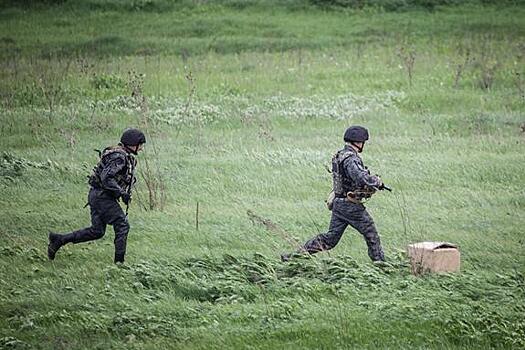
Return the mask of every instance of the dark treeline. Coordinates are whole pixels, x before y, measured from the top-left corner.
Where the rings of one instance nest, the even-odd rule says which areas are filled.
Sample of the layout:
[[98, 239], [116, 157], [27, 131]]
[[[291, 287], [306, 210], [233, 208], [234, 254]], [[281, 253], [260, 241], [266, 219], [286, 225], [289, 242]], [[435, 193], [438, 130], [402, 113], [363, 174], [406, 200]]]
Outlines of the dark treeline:
[[159, 12], [175, 10], [185, 8], [193, 8], [201, 6], [220, 6], [239, 9], [256, 8], [281, 8], [289, 10], [305, 10], [311, 8], [320, 8], [328, 10], [336, 10], [348, 9], [352, 10], [371, 9], [377, 9], [391, 12], [418, 9], [434, 10], [442, 6], [453, 6], [471, 4], [505, 6], [525, 6], [525, 0], [1, 0], [0, 8], [37, 8], [58, 7], [105, 11], [140, 11]]

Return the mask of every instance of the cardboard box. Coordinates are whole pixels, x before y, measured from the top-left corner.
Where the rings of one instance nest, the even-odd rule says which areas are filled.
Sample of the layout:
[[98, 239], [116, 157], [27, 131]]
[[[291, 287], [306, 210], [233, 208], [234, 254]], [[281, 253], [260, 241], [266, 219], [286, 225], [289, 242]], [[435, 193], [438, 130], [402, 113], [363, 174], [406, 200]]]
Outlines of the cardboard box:
[[457, 246], [451, 243], [445, 242], [421, 242], [408, 245], [407, 252], [410, 259], [412, 272], [414, 275], [418, 275], [430, 272], [435, 272], [439, 273], [444, 272], [458, 272], [460, 269], [460, 252]]

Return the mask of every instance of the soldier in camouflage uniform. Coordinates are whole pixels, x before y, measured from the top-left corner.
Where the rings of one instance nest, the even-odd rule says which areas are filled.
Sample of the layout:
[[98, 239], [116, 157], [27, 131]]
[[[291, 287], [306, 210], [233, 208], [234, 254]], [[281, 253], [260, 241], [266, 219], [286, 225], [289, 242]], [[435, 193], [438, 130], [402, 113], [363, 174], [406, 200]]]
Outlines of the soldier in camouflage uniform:
[[[334, 248], [349, 225], [358, 231], [364, 238], [368, 247], [368, 254], [372, 261], [384, 261], [384, 255], [381, 245], [380, 239], [372, 218], [368, 213], [362, 201], [374, 194], [376, 190], [385, 188], [379, 176], [371, 175], [364, 165], [358, 153], [362, 152], [365, 144], [369, 137], [367, 129], [360, 126], [352, 126], [346, 130], [344, 135], [345, 147], [336, 153], [332, 159], [333, 193], [335, 197], [329, 207], [333, 211], [328, 232], [320, 234], [306, 242], [301, 248], [299, 253], [304, 252], [311, 254]], [[291, 254], [282, 254], [281, 259], [286, 262], [291, 258]]]
[[142, 150], [143, 144], [147, 142], [145, 136], [139, 129], [126, 129], [122, 135], [119, 145], [106, 148], [101, 154], [100, 160], [89, 178], [90, 189], [88, 199], [91, 215], [91, 226], [77, 231], [62, 235], [53, 233], [49, 233], [48, 258], [53, 261], [58, 250], [67, 243], [79, 243], [99, 239], [104, 236], [107, 225], [112, 225], [115, 233], [114, 243], [115, 247], [114, 263], [123, 263], [126, 249], [127, 236], [130, 228], [127, 216], [117, 201], [120, 199], [127, 207], [131, 199], [131, 187], [134, 181], [134, 172], [136, 164], [135, 155]]

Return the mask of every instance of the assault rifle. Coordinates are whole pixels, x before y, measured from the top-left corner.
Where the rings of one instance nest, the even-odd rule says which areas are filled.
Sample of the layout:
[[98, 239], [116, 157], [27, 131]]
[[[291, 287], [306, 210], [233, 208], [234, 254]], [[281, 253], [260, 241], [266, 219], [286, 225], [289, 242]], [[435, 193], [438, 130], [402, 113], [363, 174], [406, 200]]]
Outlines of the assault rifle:
[[125, 213], [126, 217], [128, 216], [129, 204], [131, 201], [131, 190], [133, 182], [134, 176], [134, 175], [132, 172], [131, 182], [126, 191], [129, 196], [129, 199], [126, 205], [126, 211]]
[[387, 186], [384, 184], [380, 185], [382, 186], [377, 187], [378, 190], [386, 190], [390, 192], [392, 192], [392, 189]]
[[126, 205], [126, 217], [128, 216], [129, 204], [131, 201], [131, 194], [134, 183], [136, 181], [134, 171], [135, 173], [135, 166], [134, 163], [132, 167], [130, 183], [126, 191], [129, 196], [130, 199]]

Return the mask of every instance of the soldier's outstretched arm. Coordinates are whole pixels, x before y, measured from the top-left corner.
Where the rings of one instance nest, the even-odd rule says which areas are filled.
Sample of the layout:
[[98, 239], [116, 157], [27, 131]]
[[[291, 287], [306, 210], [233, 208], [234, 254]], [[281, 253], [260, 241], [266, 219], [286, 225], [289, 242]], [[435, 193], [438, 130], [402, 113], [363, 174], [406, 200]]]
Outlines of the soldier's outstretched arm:
[[126, 165], [126, 160], [122, 157], [116, 157], [111, 157], [107, 162], [102, 171], [100, 176], [102, 184], [105, 190], [109, 191], [116, 197], [114, 198], [118, 198], [123, 194], [127, 192], [119, 185], [115, 177]]

